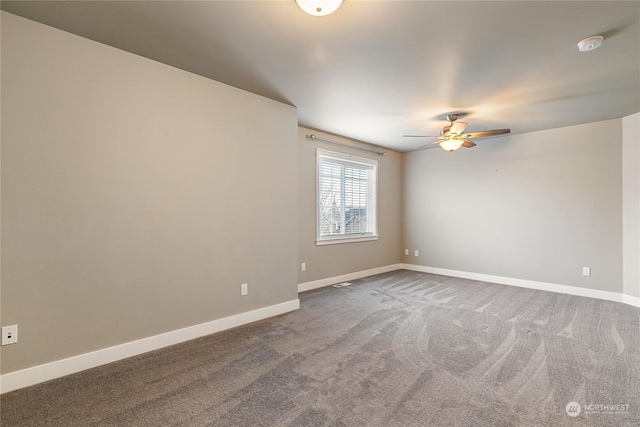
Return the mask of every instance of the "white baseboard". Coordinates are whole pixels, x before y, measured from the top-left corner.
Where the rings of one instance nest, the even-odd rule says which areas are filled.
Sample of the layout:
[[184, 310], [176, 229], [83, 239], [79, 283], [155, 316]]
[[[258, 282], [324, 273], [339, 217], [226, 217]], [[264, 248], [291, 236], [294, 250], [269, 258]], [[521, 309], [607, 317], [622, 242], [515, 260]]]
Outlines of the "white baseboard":
[[347, 274], [298, 284], [298, 292], [303, 292], [347, 281], [359, 279], [365, 277], [397, 270], [402, 269], [402, 264], [395, 264]]
[[453, 270], [409, 264], [403, 264], [402, 268], [409, 270], [429, 273], [447, 276], [463, 278], [481, 281], [520, 287], [573, 295], [625, 303], [638, 306], [639, 299], [631, 296], [614, 292], [597, 290], [579, 287], [549, 283], [520, 279], [489, 275], [462, 271]]
[[542, 282], [476, 273], [432, 267], [401, 263], [347, 274], [298, 284], [298, 292], [302, 292], [331, 285], [387, 272], [403, 269], [447, 276], [464, 278], [474, 280], [533, 289], [586, 297], [625, 303], [640, 308], [640, 298], [620, 293]]
[[623, 296], [623, 302], [630, 305], [640, 308], [640, 298], [625, 294]]
[[[5, 374], [0, 377], [0, 393], [5, 393], [78, 372], [204, 336], [299, 309], [301, 300], [296, 299], [279, 304], [165, 333], [96, 351]], [[556, 284], [453, 270], [408, 264], [396, 264], [299, 284], [298, 293], [343, 282], [402, 269], [501, 284], [620, 302], [640, 308], [640, 298], [624, 294]]]
[[4, 393], [106, 364], [204, 336], [296, 310], [300, 308], [300, 299], [290, 301], [200, 324], [107, 348], [92, 352], [5, 374], [0, 377], [0, 393]]

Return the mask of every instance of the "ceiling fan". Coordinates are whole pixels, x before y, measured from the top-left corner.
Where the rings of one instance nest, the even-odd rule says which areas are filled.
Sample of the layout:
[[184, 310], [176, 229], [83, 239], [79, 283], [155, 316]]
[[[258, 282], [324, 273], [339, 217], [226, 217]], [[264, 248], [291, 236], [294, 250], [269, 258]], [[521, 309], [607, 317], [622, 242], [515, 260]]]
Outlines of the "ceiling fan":
[[441, 129], [440, 136], [412, 135], [403, 135], [403, 137], [437, 138], [434, 142], [425, 145], [418, 148], [418, 150], [433, 147], [437, 144], [446, 151], [452, 152], [462, 147], [471, 148], [477, 145], [469, 138], [481, 138], [501, 135], [510, 133], [510, 129], [501, 129], [481, 131], [469, 133], [464, 133], [467, 127], [466, 123], [457, 121], [460, 115], [458, 114], [448, 114], [447, 117], [449, 124]]

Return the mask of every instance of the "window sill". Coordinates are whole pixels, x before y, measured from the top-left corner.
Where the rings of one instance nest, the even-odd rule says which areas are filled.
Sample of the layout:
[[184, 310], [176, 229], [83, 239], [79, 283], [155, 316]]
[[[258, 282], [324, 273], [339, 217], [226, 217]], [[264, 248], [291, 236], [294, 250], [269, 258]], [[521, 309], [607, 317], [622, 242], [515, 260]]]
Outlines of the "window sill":
[[327, 245], [338, 244], [360, 242], [369, 241], [373, 241], [378, 240], [378, 235], [374, 235], [370, 236], [346, 237], [327, 238], [320, 240], [316, 240], [316, 246]]

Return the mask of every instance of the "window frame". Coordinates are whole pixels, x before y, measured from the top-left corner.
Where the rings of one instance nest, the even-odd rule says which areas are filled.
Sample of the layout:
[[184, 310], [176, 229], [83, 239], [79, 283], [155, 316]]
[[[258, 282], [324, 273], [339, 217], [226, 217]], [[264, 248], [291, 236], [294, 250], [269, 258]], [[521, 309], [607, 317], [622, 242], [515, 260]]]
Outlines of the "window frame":
[[[378, 240], [379, 236], [378, 231], [378, 161], [375, 160], [317, 148], [316, 155], [316, 246], [325, 245], [371, 241]], [[322, 236], [320, 232], [321, 225], [320, 210], [321, 206], [320, 199], [321, 194], [320, 181], [320, 164], [323, 159], [332, 159], [339, 163], [356, 166], [361, 165], [368, 169], [372, 170], [373, 189], [371, 193], [374, 199], [373, 202], [374, 206], [370, 208], [367, 200], [367, 213], [372, 212], [374, 217], [373, 227], [374, 231], [363, 233], [340, 234], [328, 236]], [[366, 183], [369, 185], [370, 178]]]

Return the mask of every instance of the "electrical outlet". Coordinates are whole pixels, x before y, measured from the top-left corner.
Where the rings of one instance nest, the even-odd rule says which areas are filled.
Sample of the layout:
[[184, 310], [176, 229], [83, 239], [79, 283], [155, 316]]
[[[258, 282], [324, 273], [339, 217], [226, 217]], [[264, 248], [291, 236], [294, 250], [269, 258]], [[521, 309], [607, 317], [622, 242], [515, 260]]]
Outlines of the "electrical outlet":
[[2, 327], [2, 337], [1, 344], [2, 346], [7, 345], [13, 344], [18, 342], [18, 327], [19, 326], [15, 325], [10, 326]]
[[591, 271], [590, 267], [583, 267], [583, 276], [591, 276]]
[[242, 284], [241, 285], [241, 296], [246, 296], [248, 293], [248, 284], [246, 283]]
[[405, 249], [405, 255], [409, 255], [409, 249]]
[[306, 271], [306, 263], [302, 262], [304, 263], [301, 263], [301, 270], [302, 272]]
[[414, 253], [416, 257], [419, 256], [419, 251], [417, 250], [416, 249]]

